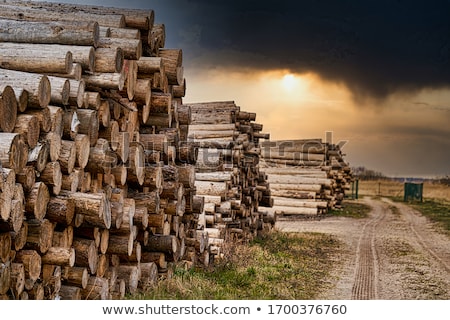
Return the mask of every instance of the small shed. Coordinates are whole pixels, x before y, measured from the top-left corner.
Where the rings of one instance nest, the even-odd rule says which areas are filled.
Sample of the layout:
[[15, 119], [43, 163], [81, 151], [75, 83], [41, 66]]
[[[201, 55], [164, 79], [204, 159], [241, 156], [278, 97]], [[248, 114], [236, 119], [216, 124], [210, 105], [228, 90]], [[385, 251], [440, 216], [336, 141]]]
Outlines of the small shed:
[[405, 182], [404, 185], [404, 202], [417, 200], [421, 202], [423, 202], [423, 183], [419, 183]]

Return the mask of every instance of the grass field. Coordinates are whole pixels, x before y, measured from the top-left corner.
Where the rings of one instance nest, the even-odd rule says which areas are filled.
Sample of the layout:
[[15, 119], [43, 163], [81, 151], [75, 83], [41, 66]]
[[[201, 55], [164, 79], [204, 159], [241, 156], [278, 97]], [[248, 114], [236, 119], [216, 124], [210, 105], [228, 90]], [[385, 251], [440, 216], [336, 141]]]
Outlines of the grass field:
[[[450, 234], [450, 187], [442, 184], [428, 182], [424, 182], [423, 191], [423, 202], [410, 202], [409, 204], [433, 221], [440, 225], [449, 236]], [[385, 180], [378, 181], [359, 181], [359, 192], [361, 196], [365, 195], [372, 196], [388, 197], [396, 201], [403, 201], [403, 183], [395, 181]]]
[[[359, 195], [378, 196], [403, 198], [404, 192], [404, 186], [403, 182], [396, 181], [392, 180], [379, 180], [369, 181], [359, 180]], [[442, 184], [428, 182], [424, 182], [423, 191], [423, 195], [424, 199], [434, 199], [439, 200], [446, 201], [450, 202], [450, 187]]]
[[339, 247], [339, 243], [332, 236], [316, 233], [307, 233], [295, 234], [276, 232], [272, 232], [246, 245], [237, 245], [231, 249], [225, 260], [218, 263], [213, 272], [198, 268], [187, 270], [180, 268], [175, 268], [173, 277], [164, 281], [160, 281], [153, 291], [143, 295], [129, 297], [130, 299], [185, 300], [290, 300], [303, 300], [316, 298], [319, 293], [326, 288], [326, 281], [333, 266], [337, 262], [332, 260], [332, 255]]

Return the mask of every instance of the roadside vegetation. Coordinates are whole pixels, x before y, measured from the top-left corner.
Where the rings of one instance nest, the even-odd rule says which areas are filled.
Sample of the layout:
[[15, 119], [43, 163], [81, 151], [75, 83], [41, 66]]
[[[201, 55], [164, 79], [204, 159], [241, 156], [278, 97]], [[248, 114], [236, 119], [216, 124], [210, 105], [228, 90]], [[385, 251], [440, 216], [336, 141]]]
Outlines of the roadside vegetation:
[[[426, 216], [432, 221], [436, 223], [450, 236], [450, 186], [446, 180], [446, 183], [425, 181], [423, 188], [423, 202], [412, 201], [407, 204], [409, 205]], [[367, 181], [361, 180], [359, 184], [360, 188], [360, 194], [375, 197], [387, 197], [394, 201], [403, 202], [404, 187], [403, 182], [392, 180], [385, 179], [381, 180], [369, 180]]]
[[431, 221], [436, 222], [439, 226], [443, 228], [444, 232], [450, 237], [450, 202], [446, 201], [442, 201], [434, 199], [426, 199], [421, 203], [418, 202], [409, 204], [424, 215], [428, 217]]
[[329, 215], [347, 217], [360, 219], [359, 218], [366, 218], [371, 209], [369, 205], [356, 201], [345, 200], [343, 203], [342, 208], [339, 208], [333, 209], [329, 211]]
[[252, 241], [248, 244], [238, 244], [229, 249], [223, 258], [215, 263], [214, 270], [199, 268], [186, 269], [175, 266], [173, 276], [165, 281], [159, 281], [156, 287], [147, 293], [129, 297], [131, 299], [184, 300], [298, 300], [315, 299], [319, 293], [326, 289], [332, 268], [339, 262], [333, 260], [333, 255], [339, 248], [339, 242], [331, 236], [318, 233], [285, 233], [274, 231]]

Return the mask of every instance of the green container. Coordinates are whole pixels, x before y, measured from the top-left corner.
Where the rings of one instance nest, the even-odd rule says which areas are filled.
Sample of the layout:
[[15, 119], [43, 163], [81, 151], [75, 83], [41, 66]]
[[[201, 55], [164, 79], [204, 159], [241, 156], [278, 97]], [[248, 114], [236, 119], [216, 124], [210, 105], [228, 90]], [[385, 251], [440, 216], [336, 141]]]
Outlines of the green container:
[[418, 200], [418, 201], [423, 202], [423, 183], [404, 183], [404, 202]]

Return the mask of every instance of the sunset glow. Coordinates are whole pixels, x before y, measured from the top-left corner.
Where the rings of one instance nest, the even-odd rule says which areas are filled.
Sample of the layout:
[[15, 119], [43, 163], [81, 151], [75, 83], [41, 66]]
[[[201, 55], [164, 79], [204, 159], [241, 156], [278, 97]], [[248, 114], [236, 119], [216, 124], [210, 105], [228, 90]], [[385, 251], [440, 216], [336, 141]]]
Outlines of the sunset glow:
[[293, 74], [289, 73], [289, 74], [284, 75], [282, 79], [282, 84], [285, 90], [290, 91], [294, 90], [298, 82], [296, 78]]

